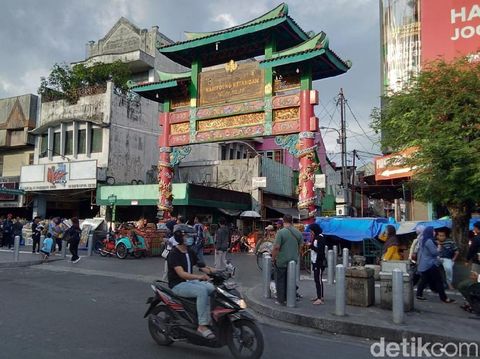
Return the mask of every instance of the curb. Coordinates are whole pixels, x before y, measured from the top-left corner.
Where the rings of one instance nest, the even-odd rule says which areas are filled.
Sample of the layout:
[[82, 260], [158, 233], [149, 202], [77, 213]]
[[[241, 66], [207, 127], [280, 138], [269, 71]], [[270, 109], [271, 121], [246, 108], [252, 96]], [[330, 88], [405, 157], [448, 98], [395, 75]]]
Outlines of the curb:
[[[30, 261], [8, 262], [0, 263], [0, 269], [10, 268], [25, 267], [42, 264], [45, 262], [42, 260], [32, 260]], [[50, 259], [47, 263], [61, 260], [63, 259], [58, 259], [54, 258], [56, 259]]]
[[[465, 342], [465, 338], [446, 336], [411, 330], [400, 327], [396, 328], [383, 326], [382, 327], [348, 321], [348, 315], [341, 319], [321, 318], [309, 316], [299, 313], [295, 313], [295, 308], [288, 308], [282, 307], [283, 311], [280, 307], [266, 305], [256, 298], [253, 294], [257, 286], [248, 290], [245, 294], [245, 298], [248, 304], [249, 308], [261, 315], [292, 324], [304, 327], [311, 328], [330, 333], [365, 338], [373, 340], [379, 340], [383, 337], [385, 341], [396, 342], [400, 342], [404, 339], [416, 338], [421, 337], [426, 342], [438, 342], [443, 344], [452, 343]], [[476, 341], [477, 344], [480, 345], [480, 341]], [[392, 323], [392, 326], [396, 325]]]

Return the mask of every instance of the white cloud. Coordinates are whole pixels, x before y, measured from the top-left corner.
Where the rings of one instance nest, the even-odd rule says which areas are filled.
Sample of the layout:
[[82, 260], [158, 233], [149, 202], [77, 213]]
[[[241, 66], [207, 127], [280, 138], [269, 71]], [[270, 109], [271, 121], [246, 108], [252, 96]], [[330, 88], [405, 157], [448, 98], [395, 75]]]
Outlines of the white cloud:
[[231, 14], [227, 13], [223, 13], [214, 17], [213, 21], [221, 24], [222, 27], [226, 28], [235, 26], [237, 23]]

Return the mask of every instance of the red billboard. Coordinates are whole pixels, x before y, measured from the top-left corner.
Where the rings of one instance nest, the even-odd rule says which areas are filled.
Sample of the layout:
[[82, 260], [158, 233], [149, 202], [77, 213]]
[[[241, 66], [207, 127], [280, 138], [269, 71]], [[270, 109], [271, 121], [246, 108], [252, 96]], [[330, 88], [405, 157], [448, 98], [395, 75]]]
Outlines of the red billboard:
[[480, 0], [421, 0], [421, 44], [422, 64], [439, 58], [440, 57], [446, 60], [450, 60], [463, 55], [472, 55], [478, 58], [480, 51]]

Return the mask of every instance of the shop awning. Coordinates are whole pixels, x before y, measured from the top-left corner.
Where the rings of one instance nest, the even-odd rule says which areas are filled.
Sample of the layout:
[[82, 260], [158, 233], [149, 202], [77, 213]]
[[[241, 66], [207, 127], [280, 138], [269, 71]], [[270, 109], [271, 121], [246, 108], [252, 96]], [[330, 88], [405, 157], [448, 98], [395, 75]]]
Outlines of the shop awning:
[[280, 213], [284, 215], [289, 215], [293, 217], [291, 218], [299, 218], [299, 212], [297, 208], [281, 208], [277, 207], [265, 206], [268, 208], [275, 211]]
[[242, 211], [240, 210], [235, 210], [220, 208], [218, 208], [219, 211], [229, 216], [234, 217], [239, 216]]

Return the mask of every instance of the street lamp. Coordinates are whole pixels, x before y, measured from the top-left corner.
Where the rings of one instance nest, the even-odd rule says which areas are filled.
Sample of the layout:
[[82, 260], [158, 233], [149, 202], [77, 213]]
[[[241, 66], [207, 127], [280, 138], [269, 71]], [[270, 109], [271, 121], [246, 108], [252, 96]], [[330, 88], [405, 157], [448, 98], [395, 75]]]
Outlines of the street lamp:
[[335, 128], [331, 127], [322, 126], [318, 128], [321, 129], [328, 130], [332, 130], [336, 131], [339, 136], [338, 140], [337, 138], [337, 143], [339, 143], [340, 145], [341, 139], [341, 134], [339, 130]]
[[114, 223], [116, 219], [116, 208], [117, 196], [113, 194], [111, 194], [108, 198], [108, 200], [112, 209], [112, 220], [110, 224], [110, 228], [109, 230], [111, 233], [112, 229], [112, 223]]

